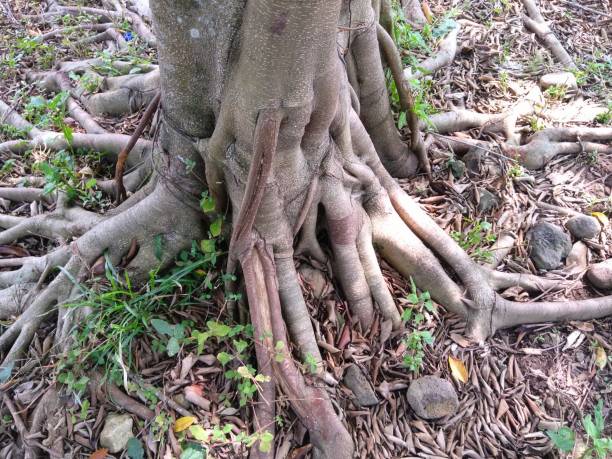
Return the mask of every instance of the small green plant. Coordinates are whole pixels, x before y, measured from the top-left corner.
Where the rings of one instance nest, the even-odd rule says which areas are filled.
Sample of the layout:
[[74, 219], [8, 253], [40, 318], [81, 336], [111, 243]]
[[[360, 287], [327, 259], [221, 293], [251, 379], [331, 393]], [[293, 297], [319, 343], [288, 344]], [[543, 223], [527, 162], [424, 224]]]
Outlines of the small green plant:
[[611, 101], [608, 105], [608, 106], [606, 111], [599, 114], [594, 118], [594, 121], [599, 124], [605, 125], [609, 125], [612, 124], [612, 103]]
[[533, 116], [529, 117], [529, 123], [531, 131], [535, 133], [542, 130], [546, 127], [545, 126], [544, 122], [537, 116]]
[[9, 140], [13, 140], [26, 139], [29, 133], [29, 129], [21, 129], [9, 124], [0, 124], [0, 136], [1, 136]]
[[508, 170], [508, 174], [507, 172], [508, 177], [512, 178], [521, 177], [525, 175], [525, 170], [520, 164], [516, 163], [515, 162]]
[[496, 241], [496, 235], [491, 232], [492, 226], [490, 223], [485, 220], [472, 220], [466, 219], [465, 221], [472, 227], [466, 232], [451, 231], [451, 237], [477, 261], [487, 261], [491, 259], [492, 253], [481, 246], [484, 244], [490, 244]]
[[[589, 458], [606, 459], [612, 452], [612, 438], [604, 438], [603, 436], [605, 425], [603, 413], [603, 400], [600, 399], [594, 409], [593, 415], [589, 414], [582, 419], [582, 424], [586, 433], [587, 439], [587, 450], [582, 454], [581, 458]], [[574, 449], [576, 433], [568, 427], [563, 427], [556, 431], [547, 431], [546, 433], [557, 448], [563, 452], [569, 453]]]
[[4, 162], [4, 163], [0, 169], [0, 178], [4, 177], [6, 175], [10, 174], [13, 170], [16, 163], [16, 159], [9, 159]]
[[66, 104], [70, 95], [66, 90], [58, 93], [52, 98], [48, 100], [41, 96], [33, 96], [26, 105], [24, 111], [24, 117], [37, 127], [42, 128], [54, 127], [62, 131], [65, 126], [64, 119], [67, 115], [67, 109]]
[[70, 201], [79, 200], [83, 202], [86, 206], [98, 203], [102, 198], [102, 192], [96, 189], [97, 181], [93, 177], [86, 180], [77, 174], [75, 156], [70, 152], [66, 150], [60, 150], [53, 154], [48, 160], [35, 163], [33, 168], [43, 174], [45, 178], [45, 185], [43, 189], [46, 194], [51, 193], [57, 190], [64, 192]]
[[425, 320], [425, 311], [430, 313], [435, 311], [435, 307], [433, 303], [429, 291], [424, 291], [419, 293], [412, 278], [411, 279], [411, 292], [406, 299], [410, 306], [404, 309], [401, 316], [402, 320], [405, 324], [413, 326], [413, 330], [403, 337], [402, 342], [406, 348], [403, 358], [403, 365], [411, 371], [416, 372], [420, 371], [423, 363], [424, 354], [424, 346], [433, 344], [433, 337], [429, 331], [418, 330], [418, 328]]
[[499, 72], [499, 76], [500, 86], [505, 95], [506, 91], [507, 92], [509, 84], [509, 75], [507, 71], [503, 70]]
[[543, 92], [549, 98], [553, 100], [558, 100], [558, 101], [562, 100], [566, 97], [567, 91], [567, 87], [564, 85], [552, 85]]

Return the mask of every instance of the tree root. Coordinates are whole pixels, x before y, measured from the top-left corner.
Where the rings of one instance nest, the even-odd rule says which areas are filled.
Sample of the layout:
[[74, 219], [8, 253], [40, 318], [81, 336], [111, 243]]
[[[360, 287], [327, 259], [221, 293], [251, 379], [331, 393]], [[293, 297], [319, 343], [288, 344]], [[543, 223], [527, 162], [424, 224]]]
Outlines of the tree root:
[[438, 52], [433, 56], [428, 58], [417, 65], [418, 70], [413, 73], [411, 68], [404, 69], [404, 74], [407, 79], [419, 78], [424, 75], [433, 74], [438, 70], [452, 63], [455, 57], [457, 50], [457, 39], [459, 31], [459, 26], [457, 26], [441, 41]]
[[612, 153], [612, 146], [595, 142], [602, 141], [609, 142], [612, 138], [612, 128], [550, 128], [538, 132], [529, 138], [527, 144], [518, 147], [507, 145], [502, 146], [505, 154], [517, 160], [528, 169], [539, 169], [543, 167], [555, 157], [561, 154], [577, 154], [583, 152], [596, 152], [606, 154]]
[[534, 0], [522, 0], [525, 8], [529, 16], [523, 15], [523, 21], [526, 27], [537, 35], [552, 53], [555, 57], [565, 68], [572, 69], [577, 68], [573, 60], [545, 21], [538, 8]]

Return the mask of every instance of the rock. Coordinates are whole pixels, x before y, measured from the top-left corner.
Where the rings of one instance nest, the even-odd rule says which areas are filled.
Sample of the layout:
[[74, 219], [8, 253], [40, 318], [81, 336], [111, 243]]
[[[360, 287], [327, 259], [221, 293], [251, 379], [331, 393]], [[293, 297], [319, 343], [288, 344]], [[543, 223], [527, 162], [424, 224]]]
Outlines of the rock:
[[460, 160], [455, 159], [451, 159], [448, 163], [449, 168], [452, 174], [455, 178], [455, 179], [459, 179], [465, 174], [466, 166], [464, 162]]
[[583, 215], [579, 215], [568, 220], [565, 225], [573, 236], [579, 239], [589, 239], [597, 236], [601, 232], [601, 227], [598, 220], [594, 217]]
[[587, 277], [590, 282], [597, 288], [608, 290], [612, 289], [612, 258], [599, 263], [592, 265], [587, 272]]
[[530, 230], [527, 236], [529, 243], [530, 256], [537, 268], [547, 270], [555, 269], [559, 267], [564, 259], [568, 256], [572, 247], [571, 241], [569, 236], [563, 229], [556, 225], [546, 222], [539, 222]]
[[110, 453], [117, 453], [125, 449], [128, 441], [133, 435], [132, 431], [133, 421], [129, 415], [125, 414], [109, 414], [105, 421], [104, 427], [100, 435], [100, 445], [103, 447], [108, 449]]
[[299, 268], [299, 272], [306, 283], [310, 288], [316, 298], [321, 298], [325, 296], [329, 291], [328, 283], [323, 273], [319, 270], [313, 268], [306, 264], [302, 264]]
[[543, 75], [540, 79], [540, 87], [544, 90], [552, 86], [564, 86], [568, 88], [573, 89], [577, 88], [577, 82], [575, 76], [570, 72], [556, 72]]
[[363, 407], [378, 405], [378, 400], [370, 383], [366, 377], [362, 372], [357, 365], [351, 364], [346, 368], [343, 379], [343, 383], [354, 393], [356, 402]]
[[499, 205], [499, 198], [489, 191], [485, 189], [479, 189], [479, 196], [478, 211], [482, 213], [487, 212], [492, 209]]
[[466, 165], [468, 176], [472, 178], [497, 177], [501, 175], [501, 169], [496, 160], [488, 155], [486, 150], [477, 146], [473, 146], [463, 157], [463, 161]]
[[459, 403], [457, 395], [453, 386], [450, 382], [444, 379], [433, 376], [424, 376], [412, 381], [407, 392], [407, 399], [411, 407], [419, 417], [429, 420], [445, 417], [453, 414], [457, 411]]

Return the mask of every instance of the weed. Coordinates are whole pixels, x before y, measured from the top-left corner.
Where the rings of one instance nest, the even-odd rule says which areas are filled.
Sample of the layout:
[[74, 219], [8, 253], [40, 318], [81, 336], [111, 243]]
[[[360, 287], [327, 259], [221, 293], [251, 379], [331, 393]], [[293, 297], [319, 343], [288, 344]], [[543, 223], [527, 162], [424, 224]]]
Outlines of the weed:
[[544, 122], [537, 116], [530, 116], [529, 119], [529, 123], [531, 131], [535, 133], [542, 130], [546, 127], [545, 126]]
[[416, 372], [420, 371], [423, 361], [424, 355], [424, 346], [433, 344], [433, 337], [429, 331], [422, 331], [417, 328], [424, 322], [426, 312], [432, 313], [436, 310], [428, 291], [419, 293], [412, 278], [411, 279], [411, 292], [406, 299], [411, 306], [405, 308], [401, 317], [403, 322], [406, 324], [410, 323], [414, 330], [403, 337], [402, 342], [406, 348], [403, 358], [403, 365], [411, 371]]
[[65, 125], [64, 120], [67, 114], [67, 109], [66, 104], [70, 94], [66, 90], [58, 93], [52, 98], [48, 100], [41, 96], [33, 96], [26, 105], [24, 111], [24, 117], [33, 124], [40, 128], [54, 127], [62, 131]]
[[567, 91], [567, 87], [563, 85], [552, 85], [543, 92], [549, 98], [553, 100], [558, 100], [558, 101], [562, 100], [566, 97]]
[[466, 219], [466, 222], [471, 225], [471, 227], [468, 232], [459, 232], [455, 231], [451, 232], [451, 237], [465, 250], [470, 253], [471, 257], [478, 261], [489, 261], [492, 256], [491, 252], [482, 248], [482, 244], [490, 244], [496, 241], [496, 236], [491, 231], [492, 225], [485, 220], [472, 220]]
[[521, 165], [517, 163], [518, 164], [514, 164], [508, 169], [507, 176], [511, 178], [520, 177], [524, 175], [525, 175], [525, 170]]
[[[59, 150], [52, 155], [48, 160], [35, 163], [33, 169], [42, 173], [45, 178], [45, 185], [43, 189], [46, 194], [59, 190], [65, 193], [69, 201], [80, 200], [87, 207], [93, 206], [100, 203], [102, 199], [102, 192], [96, 188], [97, 182], [95, 178], [86, 179], [80, 176], [76, 169], [76, 162], [74, 154], [66, 150]], [[81, 149], [75, 151], [78, 154], [85, 154]]]
[[9, 174], [13, 171], [16, 161], [15, 159], [9, 159], [4, 162], [4, 163], [0, 169], [0, 178], [4, 177], [4, 176]]
[[601, 113], [597, 115], [594, 119], [596, 123], [604, 125], [608, 125], [612, 124], [612, 102], [609, 102], [608, 105], [606, 112]]
[[9, 140], [13, 140], [26, 139], [29, 133], [29, 129], [21, 129], [9, 124], [0, 124], [0, 136], [1, 136]]
[[[581, 458], [593, 458], [604, 459], [612, 453], [612, 438], [602, 438], [605, 428], [603, 412], [603, 400], [600, 399], [593, 411], [593, 415], [589, 414], [582, 419], [582, 424], [586, 433], [587, 439], [587, 450], [582, 454]], [[547, 431], [546, 433], [554, 444], [560, 451], [568, 453], [574, 450], [576, 433], [568, 427], [563, 427], [556, 431]]]

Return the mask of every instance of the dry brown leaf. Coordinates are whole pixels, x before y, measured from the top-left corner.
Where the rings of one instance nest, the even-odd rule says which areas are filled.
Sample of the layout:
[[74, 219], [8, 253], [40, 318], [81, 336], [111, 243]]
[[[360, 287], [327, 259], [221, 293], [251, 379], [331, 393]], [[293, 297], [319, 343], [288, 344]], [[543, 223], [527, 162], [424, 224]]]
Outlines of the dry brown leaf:
[[422, 10], [427, 20], [430, 25], [433, 21], [433, 17], [432, 12], [427, 1], [423, 1], [421, 4]]
[[607, 363], [607, 356], [605, 351], [603, 347], [599, 346], [597, 346], [595, 355], [596, 355], [595, 363], [599, 369], [604, 369]]
[[180, 432], [185, 430], [197, 421], [196, 417], [190, 416], [186, 416], [177, 419], [174, 426], [174, 431], [176, 432]]
[[107, 457], [108, 453], [108, 449], [106, 448], [102, 448], [95, 451], [90, 455], [90, 459], [104, 459]]
[[463, 362], [459, 359], [449, 356], [448, 360], [452, 375], [455, 379], [455, 380], [459, 381], [463, 383], [467, 383], [468, 379], [468, 372]]

